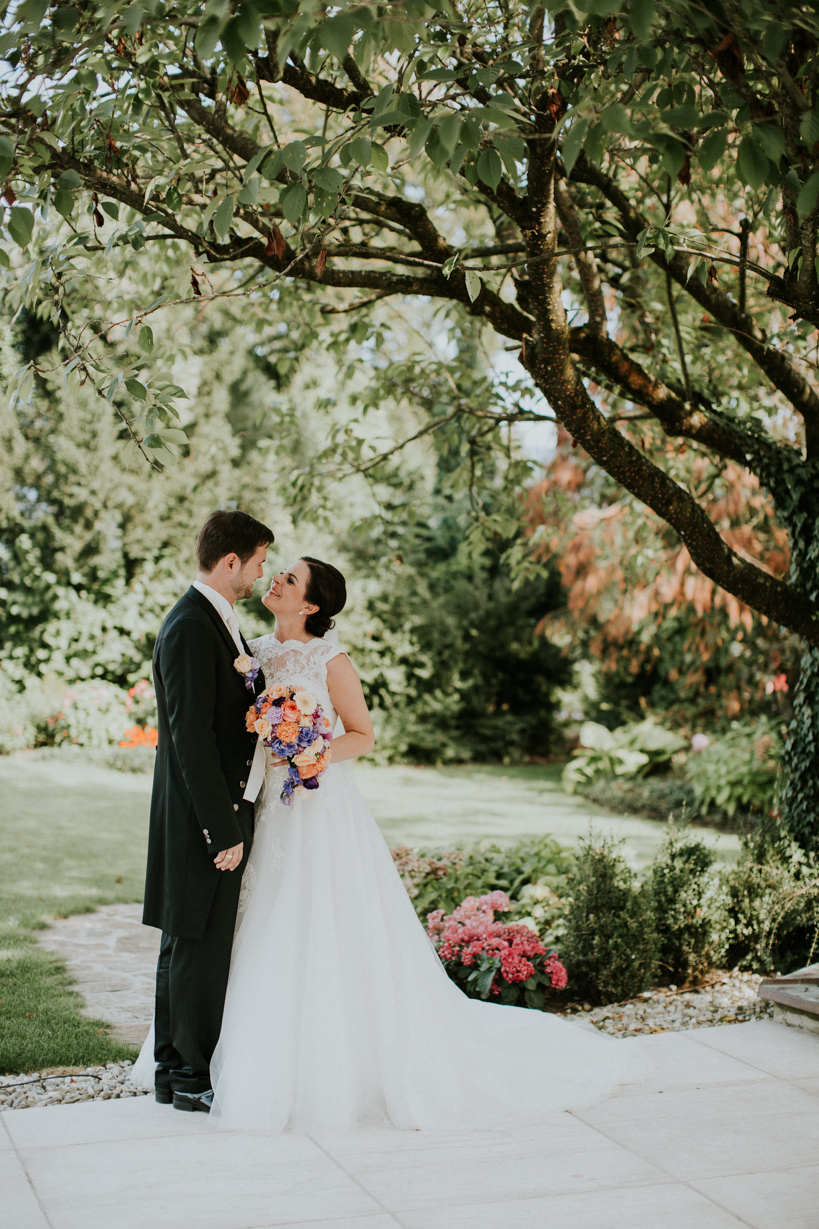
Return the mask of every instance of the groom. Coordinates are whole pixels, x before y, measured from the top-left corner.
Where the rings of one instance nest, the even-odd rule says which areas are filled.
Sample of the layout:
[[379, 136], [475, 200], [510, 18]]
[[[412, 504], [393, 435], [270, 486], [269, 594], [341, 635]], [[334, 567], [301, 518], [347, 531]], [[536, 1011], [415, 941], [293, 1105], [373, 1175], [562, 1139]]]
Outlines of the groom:
[[165, 618], [156, 643], [153, 665], [158, 711], [158, 746], [152, 796], [143, 923], [163, 931], [157, 969], [155, 1022], [156, 1100], [179, 1109], [209, 1112], [212, 1099], [209, 1065], [220, 1031], [242, 875], [253, 837], [253, 802], [243, 799], [257, 738], [246, 731], [245, 714], [264, 684], [263, 675], [251, 680], [242, 657], [253, 658], [240, 632], [233, 604], [252, 595], [274, 536], [266, 526], [242, 511], [216, 511], [208, 517], [197, 538], [198, 578]]

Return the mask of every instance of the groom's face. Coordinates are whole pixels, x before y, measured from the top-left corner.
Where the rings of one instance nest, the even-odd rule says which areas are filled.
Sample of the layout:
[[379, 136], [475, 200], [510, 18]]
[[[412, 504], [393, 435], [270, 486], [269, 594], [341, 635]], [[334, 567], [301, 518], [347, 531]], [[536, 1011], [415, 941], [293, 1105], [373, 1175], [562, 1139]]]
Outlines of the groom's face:
[[252, 597], [254, 584], [263, 577], [263, 569], [267, 554], [268, 546], [263, 544], [243, 565], [237, 558], [237, 566], [231, 577], [231, 587], [235, 595], [235, 601]]

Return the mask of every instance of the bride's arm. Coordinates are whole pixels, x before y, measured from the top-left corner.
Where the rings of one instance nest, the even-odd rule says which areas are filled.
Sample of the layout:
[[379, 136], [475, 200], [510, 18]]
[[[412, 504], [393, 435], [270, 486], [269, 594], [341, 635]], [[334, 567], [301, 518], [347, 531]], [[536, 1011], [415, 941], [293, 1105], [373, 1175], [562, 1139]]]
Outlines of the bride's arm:
[[339, 654], [327, 664], [327, 685], [333, 705], [344, 726], [345, 733], [332, 740], [330, 756], [332, 762], [339, 762], [367, 754], [374, 748], [374, 733], [359, 677], [346, 654]]

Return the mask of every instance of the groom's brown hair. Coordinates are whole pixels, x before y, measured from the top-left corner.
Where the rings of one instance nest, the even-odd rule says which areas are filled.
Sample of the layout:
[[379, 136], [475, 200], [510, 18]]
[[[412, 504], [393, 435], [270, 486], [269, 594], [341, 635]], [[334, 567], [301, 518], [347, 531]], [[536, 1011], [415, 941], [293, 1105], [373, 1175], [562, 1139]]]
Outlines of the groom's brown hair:
[[210, 573], [224, 556], [235, 553], [243, 564], [262, 546], [270, 545], [274, 540], [274, 534], [266, 525], [241, 510], [219, 510], [210, 514], [200, 530], [196, 544], [196, 556], [201, 572]]

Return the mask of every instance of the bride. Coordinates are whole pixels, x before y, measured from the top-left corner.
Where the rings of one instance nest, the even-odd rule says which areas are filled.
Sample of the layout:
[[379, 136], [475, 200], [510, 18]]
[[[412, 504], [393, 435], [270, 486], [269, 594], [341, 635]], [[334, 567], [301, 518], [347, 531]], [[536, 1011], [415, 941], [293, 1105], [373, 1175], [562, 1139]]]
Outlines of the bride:
[[373, 731], [359, 679], [347, 655], [326, 635], [346, 600], [345, 580], [333, 566], [305, 556], [274, 578], [263, 603], [276, 619], [274, 632], [250, 643], [268, 684], [299, 684], [315, 694], [333, 726], [339, 718], [344, 730], [331, 744], [331, 760], [316, 790], [296, 792], [289, 806], [279, 800], [286, 767], [268, 757], [264, 790], [257, 805], [254, 844], [244, 876], [221, 1034], [211, 1066], [214, 1092], [212, 1115], [225, 1127], [268, 1132], [381, 1123], [403, 1128], [433, 1128], [539, 1117], [550, 1111], [600, 1100], [631, 1075], [627, 1046], [546, 1013], [469, 999], [450, 981], [416, 914], [379, 830], [356, 785], [349, 762], [373, 749]]

